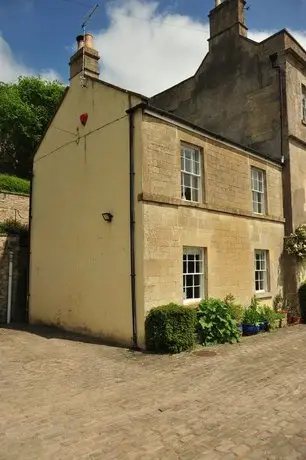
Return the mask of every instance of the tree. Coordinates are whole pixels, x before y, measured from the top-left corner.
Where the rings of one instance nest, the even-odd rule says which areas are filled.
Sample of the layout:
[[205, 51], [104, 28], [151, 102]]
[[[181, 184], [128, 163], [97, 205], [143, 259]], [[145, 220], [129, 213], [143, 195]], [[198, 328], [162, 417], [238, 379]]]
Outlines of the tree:
[[49, 82], [45, 81], [38, 77], [20, 77], [17, 83], [6, 83], [0, 82], [0, 172], [11, 174], [24, 178], [29, 178], [31, 174], [33, 157], [38, 144], [41, 139], [48, 124], [52, 118], [63, 94], [64, 90], [64, 86], [58, 81]]

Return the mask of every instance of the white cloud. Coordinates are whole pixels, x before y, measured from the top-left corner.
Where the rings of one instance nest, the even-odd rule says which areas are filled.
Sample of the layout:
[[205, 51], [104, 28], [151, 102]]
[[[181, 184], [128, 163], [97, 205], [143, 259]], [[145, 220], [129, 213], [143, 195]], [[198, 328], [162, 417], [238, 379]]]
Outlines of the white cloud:
[[38, 72], [28, 67], [14, 56], [10, 47], [0, 34], [0, 81], [7, 82], [16, 81], [19, 76], [23, 76], [36, 75], [40, 74], [43, 79], [49, 80], [60, 79], [60, 77], [54, 70], [50, 69], [42, 69]]
[[[108, 8], [109, 26], [105, 29], [96, 34], [96, 47], [99, 51], [101, 56], [101, 78], [118, 85], [150, 96], [171, 86], [194, 74], [208, 50], [209, 26], [207, 22], [197, 21], [185, 15], [181, 15], [168, 12], [163, 14], [158, 11], [159, 3], [148, 0], [117, 0]], [[260, 41], [277, 31], [249, 31], [249, 37], [256, 41]], [[302, 45], [306, 48], [306, 32], [298, 32], [290, 31]]]
[[172, 13], [160, 14], [157, 10], [158, 6], [157, 2], [146, 2], [139, 0], [125, 0], [124, 3], [117, 3], [108, 10], [110, 24], [108, 28], [96, 35], [95, 45], [100, 52], [102, 64], [101, 69], [101, 78], [123, 87], [150, 95], [168, 87], [190, 76], [197, 68], [206, 51], [206, 38], [208, 34], [208, 25], [194, 20], [187, 16]]

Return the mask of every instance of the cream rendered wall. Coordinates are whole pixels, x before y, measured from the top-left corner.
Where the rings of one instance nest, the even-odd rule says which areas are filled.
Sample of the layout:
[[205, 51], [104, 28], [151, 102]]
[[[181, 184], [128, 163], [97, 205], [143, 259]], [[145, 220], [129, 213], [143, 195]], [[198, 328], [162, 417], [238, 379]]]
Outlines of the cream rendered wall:
[[[130, 278], [129, 193], [129, 123], [126, 111], [129, 107], [128, 94], [89, 79], [88, 88], [81, 88], [78, 75], [71, 81], [71, 86], [34, 159], [30, 278], [30, 322], [35, 323], [53, 324], [64, 328], [100, 336], [111, 341], [131, 345], [132, 329]], [[115, 216], [111, 224], [104, 222], [102, 212], [110, 212]], [[89, 114], [86, 128], [80, 124], [79, 115], [85, 112]], [[133, 97], [132, 105], [140, 101]]]
[[[279, 263], [283, 248], [284, 227], [282, 213], [282, 187], [281, 168], [260, 158], [256, 158], [218, 141], [194, 134], [163, 121], [146, 116], [143, 125], [143, 186], [144, 226], [144, 268], [145, 310], [173, 301], [183, 303], [182, 274], [183, 246], [193, 246], [206, 248], [206, 269], [205, 284], [206, 296], [222, 297], [231, 292], [246, 306], [254, 293], [254, 249], [269, 249], [270, 265], [270, 291], [260, 300], [270, 304], [273, 296], [281, 289], [282, 283], [280, 267]], [[202, 149], [203, 153], [204, 199], [202, 205], [193, 205], [180, 200], [180, 142], [190, 143]], [[267, 187], [268, 216], [255, 218], [252, 214], [251, 181], [250, 170], [253, 165], [266, 171]]]

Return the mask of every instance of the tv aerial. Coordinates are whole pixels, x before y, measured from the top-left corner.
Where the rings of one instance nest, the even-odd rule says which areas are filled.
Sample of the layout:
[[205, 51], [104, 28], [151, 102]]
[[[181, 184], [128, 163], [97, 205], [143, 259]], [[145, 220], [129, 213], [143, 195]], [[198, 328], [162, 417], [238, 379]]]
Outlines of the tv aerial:
[[86, 87], [85, 65], [85, 38], [87, 25], [99, 6], [97, 2], [91, 9], [87, 14], [84, 19], [84, 21], [81, 26], [83, 33], [83, 38], [84, 42], [83, 49], [83, 53], [82, 70], [80, 79], [81, 81], [81, 87]]

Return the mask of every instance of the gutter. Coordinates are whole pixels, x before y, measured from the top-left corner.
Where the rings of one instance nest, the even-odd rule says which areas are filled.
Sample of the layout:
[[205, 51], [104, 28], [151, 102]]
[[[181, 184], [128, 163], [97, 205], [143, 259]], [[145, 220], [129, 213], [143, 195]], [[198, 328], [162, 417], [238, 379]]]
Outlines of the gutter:
[[134, 150], [134, 111], [131, 110], [132, 104], [131, 96], [130, 93], [128, 97], [129, 101], [129, 110], [127, 111], [129, 119], [129, 167], [130, 183], [129, 187], [130, 205], [130, 268], [131, 296], [132, 318], [132, 332], [133, 348], [138, 349], [137, 324], [137, 314], [136, 291], [136, 274], [135, 251], [135, 173]]

